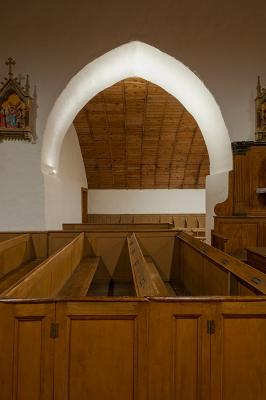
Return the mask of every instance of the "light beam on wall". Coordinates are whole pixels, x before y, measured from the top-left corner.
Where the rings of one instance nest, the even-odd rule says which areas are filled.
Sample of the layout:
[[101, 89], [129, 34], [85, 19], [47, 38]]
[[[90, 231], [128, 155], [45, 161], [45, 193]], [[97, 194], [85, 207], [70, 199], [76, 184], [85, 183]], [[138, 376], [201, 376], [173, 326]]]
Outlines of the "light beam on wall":
[[42, 153], [42, 171], [45, 172], [58, 169], [61, 146], [66, 132], [77, 114], [86, 104], [90, 99], [103, 90], [124, 79], [131, 77], [139, 77], [149, 81], [161, 87], [182, 103], [195, 119], [204, 137], [209, 154], [210, 164], [210, 173], [213, 174], [232, 170], [232, 155], [230, 139], [219, 107], [214, 98], [204, 84], [192, 71], [179, 61], [153, 47], [141, 42], [133, 41], [110, 51], [87, 65], [71, 79], [56, 101], [49, 115], [44, 134]]

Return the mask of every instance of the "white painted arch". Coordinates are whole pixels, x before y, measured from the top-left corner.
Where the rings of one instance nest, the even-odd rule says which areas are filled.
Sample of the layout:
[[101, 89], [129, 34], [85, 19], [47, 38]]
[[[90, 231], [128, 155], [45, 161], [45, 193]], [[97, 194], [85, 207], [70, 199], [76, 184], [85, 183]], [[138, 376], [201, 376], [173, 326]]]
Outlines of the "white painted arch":
[[221, 111], [214, 98], [204, 84], [192, 71], [179, 61], [155, 48], [142, 42], [133, 41], [116, 48], [96, 59], [87, 65], [73, 77], [58, 97], [49, 115], [44, 133], [42, 152], [42, 172], [51, 173], [58, 168], [61, 146], [65, 135], [74, 118], [89, 100], [101, 91], [122, 80], [131, 77], [140, 77], [160, 86], [180, 101], [196, 120], [204, 136], [210, 159], [210, 174], [218, 174], [232, 170], [232, 155], [230, 139]]

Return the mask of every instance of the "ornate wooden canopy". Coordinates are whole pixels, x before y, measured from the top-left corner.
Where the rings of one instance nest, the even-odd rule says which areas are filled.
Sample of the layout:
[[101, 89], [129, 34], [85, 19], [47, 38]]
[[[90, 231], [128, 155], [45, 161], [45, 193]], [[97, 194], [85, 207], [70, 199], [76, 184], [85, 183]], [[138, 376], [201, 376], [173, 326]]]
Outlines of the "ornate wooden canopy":
[[209, 157], [202, 134], [195, 120], [183, 106], [172, 96], [161, 88], [149, 82], [139, 78], [129, 78], [116, 84], [96, 95], [77, 115], [74, 122], [80, 145], [86, 171], [89, 188], [116, 189], [192, 188], [205, 188], [205, 178], [209, 173]]

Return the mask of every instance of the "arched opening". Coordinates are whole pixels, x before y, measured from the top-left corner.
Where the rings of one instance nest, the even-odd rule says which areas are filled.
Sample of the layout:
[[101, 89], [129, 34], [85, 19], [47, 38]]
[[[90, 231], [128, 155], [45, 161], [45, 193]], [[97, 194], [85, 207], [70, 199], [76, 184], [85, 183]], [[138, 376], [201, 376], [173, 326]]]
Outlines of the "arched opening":
[[139, 77], [158, 85], [178, 100], [195, 119], [204, 138], [209, 155], [210, 165], [210, 175], [220, 176], [219, 188], [221, 192], [217, 193], [213, 179], [207, 188], [211, 194], [208, 209], [213, 208], [214, 203], [226, 199], [227, 173], [232, 167], [232, 156], [230, 140], [221, 112], [214, 98], [199, 78], [188, 68], [172, 57], [146, 44], [139, 42], [130, 42], [107, 53], [90, 63], [74, 76], [59, 96], [50, 114], [45, 128], [42, 155], [42, 171], [50, 174], [57, 171], [61, 146], [65, 135], [74, 118], [87, 102], [100, 92], [118, 82], [129, 77]]

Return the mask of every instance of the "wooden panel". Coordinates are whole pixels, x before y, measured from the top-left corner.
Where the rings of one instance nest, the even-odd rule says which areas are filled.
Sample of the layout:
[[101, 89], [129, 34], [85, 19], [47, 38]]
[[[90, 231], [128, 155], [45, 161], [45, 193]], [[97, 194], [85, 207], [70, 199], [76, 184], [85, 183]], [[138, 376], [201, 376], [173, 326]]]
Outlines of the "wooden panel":
[[225, 296], [230, 295], [229, 288], [229, 274], [225, 269], [220, 268], [211, 261], [205, 258], [204, 257], [203, 276], [203, 295], [210, 296]]
[[70, 243], [42, 263], [11, 288], [5, 291], [3, 294], [8, 297], [21, 298], [43, 298], [53, 296], [60, 290], [66, 281], [79, 264], [83, 256], [84, 233], [82, 233]]
[[266, 247], [249, 247], [251, 248], [247, 248], [247, 263], [252, 266], [256, 268], [265, 273], [266, 273]]
[[[243, 303], [222, 303], [219, 307], [220, 322], [219, 323], [219, 334], [213, 337], [214, 343], [212, 364], [217, 370], [217, 382], [214, 378], [213, 383], [215, 388], [214, 397], [223, 400], [255, 400], [265, 398], [266, 388], [266, 366], [265, 362], [266, 352], [266, 344], [265, 340], [266, 328], [266, 324], [265, 301], [258, 303], [247, 302]], [[220, 347], [215, 347], [215, 340], [219, 340]], [[219, 394], [219, 397], [215, 397]]]
[[[254, 294], [266, 294], [266, 284], [265, 275], [261, 272], [233, 257], [207, 244], [202, 242], [190, 235], [183, 232], [178, 234], [176, 239], [180, 241], [180, 264], [182, 267], [182, 272], [181, 277], [185, 286], [187, 281], [191, 288], [197, 292], [189, 291], [193, 295], [201, 295], [203, 285], [202, 260], [207, 258], [212, 265], [212, 268], [218, 268], [231, 273], [240, 283], [247, 285]], [[222, 287], [226, 286], [224, 277]], [[228, 284], [231, 279], [228, 278]], [[213, 275], [215, 279], [216, 273]], [[219, 292], [222, 288], [218, 288]], [[211, 283], [215, 285], [215, 282]]]
[[86, 257], [79, 265], [65, 284], [58, 294], [58, 297], [67, 297], [71, 298], [83, 296], [86, 296], [90, 286], [99, 264], [101, 258], [95, 257]]
[[110, 302], [108, 303], [72, 303], [58, 305], [57, 310], [58, 320], [63, 329], [64, 334], [57, 339], [55, 381], [63, 383], [55, 387], [55, 400], [99, 399], [122, 400], [126, 399], [145, 400], [145, 378], [146, 374], [145, 361], [146, 326], [145, 321], [145, 315], [141, 304], [129, 302]]
[[206, 332], [206, 320], [211, 309], [210, 305], [187, 303], [163, 303], [158, 302], [150, 304], [149, 323], [149, 347], [154, 350], [149, 353], [149, 400], [171, 399], [186, 400], [209, 399], [208, 389], [210, 373], [210, 337]]
[[149, 234], [136, 234], [137, 239], [141, 247], [142, 251], [144, 255], [150, 255], [153, 259], [163, 280], [170, 280], [170, 274], [171, 264], [173, 256], [174, 242], [175, 239], [173, 235], [170, 236], [166, 233], [162, 233], [156, 237], [154, 234]]
[[129, 237], [127, 239], [128, 243], [128, 247], [131, 265], [136, 294], [140, 297], [145, 296], [168, 296], [168, 291], [163, 282], [153, 262], [150, 258], [144, 257], [138, 242], [134, 233]]
[[181, 254], [181, 263], [182, 269], [181, 278], [182, 282], [186, 289], [190, 294], [195, 296], [199, 295], [203, 295], [203, 259], [202, 255], [198, 253], [195, 249], [193, 249], [185, 244], [183, 244], [181, 250], [180, 248]]
[[[184, 229], [186, 222], [186, 216], [195, 216], [197, 220], [197, 226], [200, 228], [205, 228], [205, 214], [89, 214], [87, 222], [91, 224], [106, 224], [110, 223], [114, 224], [130, 224], [135, 223], [136, 225], [136, 220], [143, 218], [151, 224], [173, 224], [173, 218], [176, 217], [177, 226], [181, 224]], [[181, 223], [177, 222], [181, 220]], [[116, 218], [116, 221], [113, 219]]]
[[31, 238], [29, 234], [23, 234], [25, 235], [18, 236], [8, 240], [0, 243], [0, 278], [16, 268], [30, 260], [32, 256]]
[[[12, 323], [9, 327], [8, 334], [5, 331], [5, 343], [1, 342], [1, 333], [0, 336], [0, 348], [1, 354], [0, 361], [1, 381], [0, 379], [1, 395], [2, 399], [31, 400], [53, 400], [53, 341], [50, 337], [50, 325], [55, 317], [55, 309], [54, 304], [5, 304], [5, 308], [9, 309]], [[1, 313], [1, 328], [3, 315]], [[12, 378], [12, 390], [11, 387], [11, 376]]]
[[104, 223], [98, 224], [79, 224], [63, 224], [63, 230], [66, 231], [70, 230], [73, 231], [128, 231], [132, 232], [133, 231], [141, 231], [146, 230], [150, 231], [159, 230], [167, 230], [173, 228], [172, 224], [164, 223], [140, 223], [124, 224], [120, 223], [116, 224], [112, 223], [102, 224]]
[[106, 89], [91, 99], [77, 115], [74, 122], [80, 145], [85, 167], [89, 188], [122, 188], [126, 189], [165, 188], [205, 188], [205, 178], [209, 173], [209, 157], [202, 134], [195, 120], [182, 105], [172, 96], [161, 88], [152, 83], [139, 78], [128, 78]]

